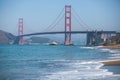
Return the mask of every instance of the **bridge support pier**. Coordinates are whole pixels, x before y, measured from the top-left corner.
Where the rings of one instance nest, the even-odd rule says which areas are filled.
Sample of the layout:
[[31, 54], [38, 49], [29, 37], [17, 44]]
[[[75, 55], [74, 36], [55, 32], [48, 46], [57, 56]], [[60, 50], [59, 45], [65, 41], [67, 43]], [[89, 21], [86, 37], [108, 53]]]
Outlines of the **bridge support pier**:
[[87, 33], [87, 40], [86, 44], [87, 46], [91, 46], [95, 44], [95, 40], [94, 33], [92, 31], [91, 33]]
[[103, 33], [102, 33], [95, 31], [96, 32], [91, 32], [87, 33], [87, 40], [86, 45], [89, 46], [97, 46], [101, 44], [103, 41], [104, 43]]
[[17, 36], [14, 41], [13, 44], [19, 44], [21, 37]]

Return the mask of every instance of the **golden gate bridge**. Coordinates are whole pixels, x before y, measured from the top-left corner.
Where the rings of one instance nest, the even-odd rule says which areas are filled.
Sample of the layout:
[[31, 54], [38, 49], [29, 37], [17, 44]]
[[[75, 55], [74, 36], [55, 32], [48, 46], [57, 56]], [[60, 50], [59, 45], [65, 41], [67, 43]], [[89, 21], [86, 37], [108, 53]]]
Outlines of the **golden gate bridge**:
[[[66, 5], [65, 8], [65, 14], [64, 12], [65, 18], [64, 16], [65, 20], [65, 24], [64, 29], [66, 30], [62, 31], [56, 31], [48, 32], [50, 31], [41, 32], [26, 34], [23, 33], [24, 27], [23, 22], [23, 18], [19, 18], [18, 33], [18, 37], [17, 35], [15, 41], [14, 39], [14, 44], [24, 44], [24, 39], [22, 38], [26, 36], [39, 35], [54, 34], [63, 34], [65, 35], [64, 44], [67, 45], [71, 45], [72, 43], [72, 39], [71, 34], [87, 34], [87, 38], [86, 45], [93, 45], [93, 41], [95, 46], [96, 45], [97, 45], [103, 41], [103, 37], [101, 36], [105, 35], [109, 35], [113, 34], [117, 35], [120, 34], [120, 33], [119, 33], [115, 31], [105, 31], [101, 30], [101, 31], [94, 30], [88, 31], [89, 30], [81, 31], [73, 31], [71, 27], [72, 27], [71, 25], [72, 21], [72, 17], [71, 13], [72, 15], [71, 5]], [[86, 26], [84, 27], [89, 27], [87, 26], [89, 25], [85, 24]], [[49, 28], [54, 28], [54, 26], [53, 26]], [[60, 21], [59, 19], [58, 23]], [[79, 22], [78, 19], [77, 21]], [[55, 25], [57, 25], [56, 23]], [[104, 37], [105, 39], [105, 36]]]

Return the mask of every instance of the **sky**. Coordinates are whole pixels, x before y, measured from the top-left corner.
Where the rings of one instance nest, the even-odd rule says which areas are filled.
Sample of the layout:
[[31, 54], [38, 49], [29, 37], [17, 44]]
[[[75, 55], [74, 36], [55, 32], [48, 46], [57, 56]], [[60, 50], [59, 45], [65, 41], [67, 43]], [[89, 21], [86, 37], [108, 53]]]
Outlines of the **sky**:
[[[65, 5], [71, 5], [72, 7], [72, 14], [74, 13], [75, 15], [75, 13], [83, 20], [79, 20], [79, 18], [77, 17], [80, 23], [81, 22], [85, 22], [83, 23], [88, 25], [86, 26], [93, 30], [111, 30], [120, 31], [120, 0], [0, 0], [0, 30], [3, 30], [11, 33], [15, 35], [18, 35], [18, 20], [19, 18], [23, 18], [24, 20], [24, 34], [34, 33], [35, 32], [49, 31], [51, 30], [47, 29], [48, 26], [53, 23], [53, 22], [63, 9], [64, 9]], [[73, 16], [72, 17], [72, 29], [75, 30], [84, 30], [84, 27], [80, 25], [77, 22]], [[58, 24], [55, 28], [56, 32], [58, 30], [64, 30], [64, 16], [63, 18]], [[64, 11], [61, 13], [64, 15]]]

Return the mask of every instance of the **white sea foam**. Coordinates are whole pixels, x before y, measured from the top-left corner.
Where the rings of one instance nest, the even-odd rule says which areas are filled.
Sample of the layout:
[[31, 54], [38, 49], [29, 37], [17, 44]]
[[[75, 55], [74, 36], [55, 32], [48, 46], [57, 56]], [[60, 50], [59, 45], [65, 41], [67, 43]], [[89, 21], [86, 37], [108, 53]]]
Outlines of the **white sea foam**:
[[83, 62], [69, 63], [65, 65], [68, 65], [68, 68], [67, 69], [63, 71], [59, 71], [51, 74], [52, 75], [49, 75], [45, 76], [49, 79], [47, 80], [84, 80], [82, 79], [86, 80], [91, 79], [92, 80], [93, 79], [97, 79], [102, 77], [102, 78], [106, 76], [113, 75], [113, 73], [112, 72], [108, 72], [108, 70], [104, 69], [100, 69], [100, 67], [104, 64], [102, 64], [98, 62], [92, 62], [94, 61], [87, 62], [85, 61]]
[[110, 53], [116, 53], [120, 54], [120, 50], [110, 50]]
[[79, 48], [88, 49], [98, 49], [104, 47], [102, 46], [95, 46], [93, 47], [81, 47]]
[[88, 49], [95, 49], [95, 47], [81, 47], [79, 48]]
[[113, 49], [101, 48], [100, 50], [104, 52], [116, 53], [120, 53], [120, 50], [114, 49]]
[[111, 50], [109, 49], [99, 49], [104, 52], [109, 52]]
[[108, 58], [113, 59], [120, 59], [120, 54], [110, 54], [110, 57]]
[[111, 56], [118, 57], [120, 58], [120, 54], [111, 54]]
[[74, 70], [72, 71], [65, 71], [54, 73], [51, 75], [47, 76], [49, 80], [80, 80], [87, 79], [85, 80], [89, 79], [93, 79], [96, 78], [96, 80], [99, 76], [100, 78], [105, 76], [112, 75], [112, 72], [108, 72], [103, 70], [97, 71], [93, 71], [95, 72], [91, 71], [87, 72], [89, 71], [85, 72], [87, 71], [80, 71]]

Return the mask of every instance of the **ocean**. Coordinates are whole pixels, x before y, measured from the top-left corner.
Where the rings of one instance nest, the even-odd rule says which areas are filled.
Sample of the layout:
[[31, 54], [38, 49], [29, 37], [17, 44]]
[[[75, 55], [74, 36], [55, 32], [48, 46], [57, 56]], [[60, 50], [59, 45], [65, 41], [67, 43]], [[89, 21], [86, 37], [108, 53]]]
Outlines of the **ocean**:
[[101, 62], [100, 64], [101, 61], [112, 60], [120, 60], [120, 49], [106, 49], [100, 46], [95, 47], [75, 46], [69, 46], [59, 45], [55, 46], [45, 45], [0, 45], [0, 80], [120, 80], [120, 66], [105, 66], [105, 68]]

